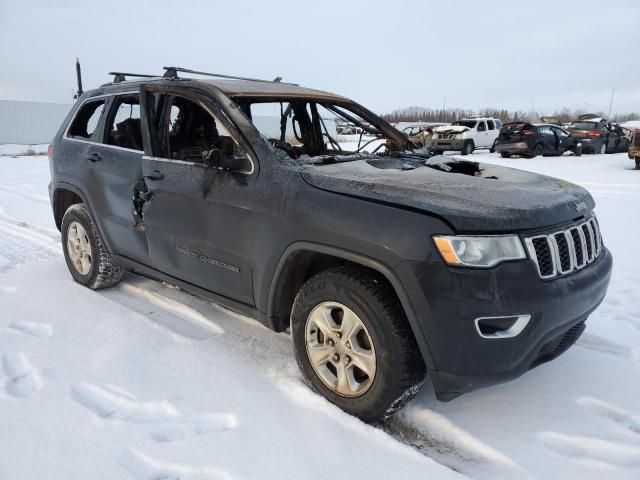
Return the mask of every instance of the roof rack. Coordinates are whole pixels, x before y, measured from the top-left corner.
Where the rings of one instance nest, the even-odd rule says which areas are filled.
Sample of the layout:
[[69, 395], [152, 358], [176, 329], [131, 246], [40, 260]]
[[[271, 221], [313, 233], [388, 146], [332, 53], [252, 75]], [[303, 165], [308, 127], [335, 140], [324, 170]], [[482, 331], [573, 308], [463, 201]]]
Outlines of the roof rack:
[[[273, 83], [284, 83], [286, 82], [282, 82], [282, 77], [277, 77], [273, 80], [268, 80], [245, 77], [235, 76], [199, 71], [184, 68], [180, 67], [163, 67], [165, 70], [164, 78], [178, 78], [178, 72], [185, 73], [195, 74], [214, 77], [228, 79], [250, 81], [254, 82]], [[286, 83], [290, 85], [298, 85], [296, 84]]]
[[110, 72], [107, 74], [112, 75], [114, 75], [114, 78], [113, 83], [120, 83], [126, 81], [126, 77], [128, 76], [132, 77], [151, 78], [157, 78], [158, 76], [159, 75], [139, 74], [123, 72]]

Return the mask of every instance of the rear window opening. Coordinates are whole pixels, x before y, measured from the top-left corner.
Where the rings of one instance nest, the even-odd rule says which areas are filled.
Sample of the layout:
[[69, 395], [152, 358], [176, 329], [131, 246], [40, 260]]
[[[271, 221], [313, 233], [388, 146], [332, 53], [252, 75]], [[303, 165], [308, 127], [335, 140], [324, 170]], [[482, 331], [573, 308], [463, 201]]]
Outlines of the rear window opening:
[[573, 122], [575, 123], [571, 124], [569, 128], [572, 128], [582, 130], [591, 130], [598, 129], [599, 125], [598, 123], [594, 122]]
[[96, 130], [97, 127], [104, 108], [105, 101], [102, 99], [100, 100], [89, 101], [82, 105], [76, 114], [73, 121], [68, 129], [67, 136], [74, 138], [91, 139]]

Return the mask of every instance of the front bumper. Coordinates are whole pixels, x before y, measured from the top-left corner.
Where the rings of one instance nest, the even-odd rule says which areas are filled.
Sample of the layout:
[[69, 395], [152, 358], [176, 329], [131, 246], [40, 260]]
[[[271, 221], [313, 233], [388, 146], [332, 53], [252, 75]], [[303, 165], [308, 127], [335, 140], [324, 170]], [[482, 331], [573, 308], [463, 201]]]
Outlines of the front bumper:
[[431, 147], [436, 150], [440, 150], [444, 151], [451, 150], [462, 150], [464, 146], [465, 140], [463, 139], [433, 139], [431, 142]]
[[[403, 275], [410, 275], [417, 280], [409, 292], [428, 344], [432, 362], [430, 372], [438, 398], [445, 401], [479, 388], [504, 382], [519, 376], [531, 368], [560, 354], [579, 336], [580, 325], [601, 302], [606, 294], [612, 269], [612, 255], [604, 247], [599, 257], [587, 267], [571, 274], [549, 280], [541, 280], [534, 264], [531, 260], [507, 262], [490, 269], [453, 268], [439, 263], [417, 262], [404, 262], [399, 266]], [[512, 316], [530, 314], [531, 320], [520, 334], [511, 338], [483, 338], [476, 329], [475, 320], [480, 317]]]

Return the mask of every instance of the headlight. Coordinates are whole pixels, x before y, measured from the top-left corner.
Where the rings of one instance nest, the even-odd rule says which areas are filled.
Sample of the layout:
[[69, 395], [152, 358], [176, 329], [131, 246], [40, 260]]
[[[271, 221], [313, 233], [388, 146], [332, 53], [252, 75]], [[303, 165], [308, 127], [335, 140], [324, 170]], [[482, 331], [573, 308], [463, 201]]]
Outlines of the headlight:
[[481, 267], [491, 267], [501, 262], [509, 260], [525, 259], [526, 255], [521, 241], [517, 235], [506, 235], [502, 236], [434, 236], [433, 238], [436, 246], [446, 263], [450, 265]]

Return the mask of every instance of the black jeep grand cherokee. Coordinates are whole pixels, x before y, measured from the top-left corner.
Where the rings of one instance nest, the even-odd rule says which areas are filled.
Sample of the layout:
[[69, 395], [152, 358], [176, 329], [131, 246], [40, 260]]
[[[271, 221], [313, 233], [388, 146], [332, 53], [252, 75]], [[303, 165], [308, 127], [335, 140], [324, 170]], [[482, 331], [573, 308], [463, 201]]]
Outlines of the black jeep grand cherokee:
[[[347, 98], [290, 84], [242, 79], [195, 80], [178, 77], [183, 69], [168, 68], [165, 76], [128, 81], [119, 74], [113, 82], [81, 95], [50, 146], [51, 198], [56, 224], [61, 229], [66, 261], [75, 281], [95, 290], [117, 283], [126, 269], [160, 279], [250, 316], [278, 332], [291, 328], [296, 359], [303, 374], [313, 388], [343, 409], [369, 422], [393, 413], [415, 395], [429, 371], [438, 399], [447, 401], [472, 390], [511, 379], [560, 354], [583, 332], [585, 319], [602, 302], [610, 277], [612, 257], [602, 243], [592, 197], [584, 189], [564, 181], [513, 169], [443, 157], [431, 158], [379, 117]], [[342, 144], [336, 140], [335, 121], [357, 126], [363, 132], [356, 143]], [[270, 124], [264, 113], [277, 114]]]

